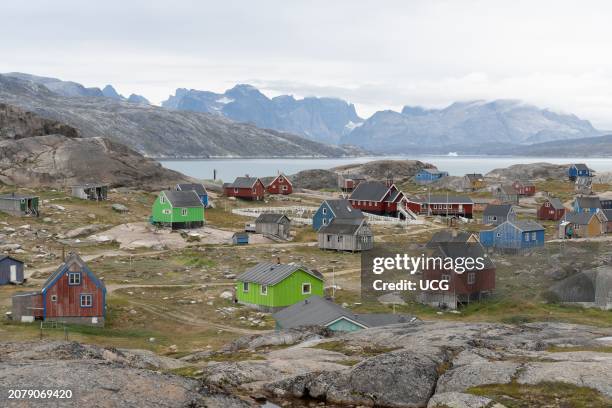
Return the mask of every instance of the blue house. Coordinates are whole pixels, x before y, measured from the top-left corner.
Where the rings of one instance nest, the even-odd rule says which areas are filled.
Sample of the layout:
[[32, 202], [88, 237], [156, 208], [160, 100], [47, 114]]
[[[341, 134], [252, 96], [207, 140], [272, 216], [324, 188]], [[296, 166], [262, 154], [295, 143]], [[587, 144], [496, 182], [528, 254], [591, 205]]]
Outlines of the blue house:
[[572, 206], [572, 211], [577, 213], [584, 212], [595, 212], [602, 209], [600, 198], [596, 196], [579, 196], [574, 199]]
[[480, 241], [483, 246], [503, 250], [512, 250], [516, 251], [531, 248], [544, 246], [544, 227], [534, 221], [528, 220], [520, 221], [507, 221], [499, 225], [493, 229], [480, 232]]
[[572, 164], [568, 169], [568, 177], [571, 181], [575, 181], [577, 177], [591, 177], [594, 175], [594, 171], [588, 168], [587, 164], [580, 163]]
[[16, 284], [23, 283], [24, 279], [24, 263], [21, 261], [6, 255], [0, 255], [0, 285], [3, 285], [11, 283]]
[[442, 171], [435, 169], [426, 168], [419, 171], [415, 176], [415, 182], [418, 184], [427, 184], [435, 181], [444, 177], [448, 176], [448, 172]]
[[353, 208], [349, 201], [345, 199], [335, 199], [333, 200], [326, 200], [322, 202], [319, 208], [313, 216], [313, 220], [312, 225], [314, 230], [317, 231], [323, 226], [329, 225], [334, 218], [350, 220], [359, 220], [365, 218], [361, 210]]
[[198, 183], [183, 183], [181, 184], [177, 184], [175, 191], [195, 191], [205, 208], [208, 208], [209, 201], [207, 191], [203, 185]]
[[249, 234], [245, 232], [237, 232], [233, 234], [232, 239], [232, 243], [235, 245], [245, 245], [249, 244]]

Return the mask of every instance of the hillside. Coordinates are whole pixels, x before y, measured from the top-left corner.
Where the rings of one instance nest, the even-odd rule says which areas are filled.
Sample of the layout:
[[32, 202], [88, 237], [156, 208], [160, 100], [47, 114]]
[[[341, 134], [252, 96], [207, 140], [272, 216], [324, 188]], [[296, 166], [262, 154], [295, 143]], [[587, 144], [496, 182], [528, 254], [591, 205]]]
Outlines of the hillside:
[[612, 156], [612, 135], [601, 136], [577, 139], [539, 143], [527, 146], [515, 147], [508, 152], [513, 155], [532, 156], [558, 156], [562, 157], [566, 156], [570, 157], [591, 156]]
[[106, 137], [115, 142], [124, 144], [147, 156], [160, 157], [193, 157], [230, 157], [245, 156], [252, 157], [289, 156], [312, 157], [336, 157], [355, 153], [355, 151], [314, 142], [291, 134], [257, 128], [253, 125], [236, 123], [221, 116], [195, 112], [177, 111], [156, 107], [130, 103], [111, 98], [91, 97], [66, 97], [50, 91], [45, 85], [12, 77], [0, 75], [0, 101], [38, 114], [43, 117], [60, 121], [77, 129], [83, 138]]

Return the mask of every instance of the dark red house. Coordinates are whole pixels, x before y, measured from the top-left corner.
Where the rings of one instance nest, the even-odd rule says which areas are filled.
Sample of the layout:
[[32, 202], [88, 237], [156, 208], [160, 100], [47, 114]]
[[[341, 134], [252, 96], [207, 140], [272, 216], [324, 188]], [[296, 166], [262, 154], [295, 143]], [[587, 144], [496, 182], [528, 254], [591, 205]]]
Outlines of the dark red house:
[[17, 294], [12, 299], [12, 318], [19, 321], [48, 320], [66, 323], [104, 326], [106, 311], [106, 289], [104, 283], [98, 278], [94, 274], [80, 257], [74, 253], [70, 253], [65, 261], [45, 282], [41, 291]]
[[535, 195], [536, 189], [534, 184], [529, 182], [517, 181], [515, 181], [512, 185], [515, 189], [517, 192], [519, 196], [531, 196]]
[[407, 207], [416, 214], [424, 215], [455, 216], [461, 216], [467, 218], [472, 218], [474, 204], [470, 197], [464, 196], [436, 195], [430, 195], [424, 198], [406, 197], [407, 203]]
[[397, 215], [399, 205], [405, 205], [405, 195], [393, 184], [386, 184], [374, 181], [364, 181], [358, 185], [349, 197], [349, 201], [353, 207], [369, 213], [380, 214]]
[[448, 282], [448, 288], [443, 290], [436, 287], [421, 291], [421, 301], [435, 307], [455, 309], [470, 302], [477, 301], [491, 294], [495, 288], [495, 280], [496, 268], [490, 257], [486, 256], [484, 248], [480, 243], [458, 243], [447, 242], [436, 244], [429, 256], [445, 259], [450, 258], [454, 260], [453, 264], [459, 265], [458, 260], [471, 258], [475, 260], [481, 258], [482, 268], [475, 262], [463, 268], [445, 269], [438, 264], [433, 263], [423, 269], [422, 281], [438, 281], [442, 280]]
[[253, 200], [263, 200], [265, 192], [265, 187], [259, 178], [246, 176], [245, 177], [237, 177], [233, 183], [227, 183], [223, 184], [224, 194], [229, 197], [234, 197]]
[[270, 194], [275, 194], [288, 195], [292, 193], [293, 191], [292, 183], [290, 181], [285, 175], [281, 173], [273, 180], [266, 186], [266, 192]]
[[548, 198], [539, 208], [537, 214], [537, 218], [540, 220], [548, 220], [557, 221], [563, 218], [566, 210], [561, 201], [557, 198]]

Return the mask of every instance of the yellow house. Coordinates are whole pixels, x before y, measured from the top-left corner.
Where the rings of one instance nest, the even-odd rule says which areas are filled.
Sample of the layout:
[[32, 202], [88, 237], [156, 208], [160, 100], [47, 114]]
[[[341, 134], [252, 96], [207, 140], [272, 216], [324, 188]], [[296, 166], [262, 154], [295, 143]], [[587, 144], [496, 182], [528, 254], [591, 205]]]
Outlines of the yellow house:
[[607, 225], [607, 221], [604, 215], [601, 211], [594, 212], [579, 212], [581, 213], [571, 212], [567, 213], [562, 221], [569, 223], [571, 230], [566, 227], [566, 231], [570, 231], [572, 232], [567, 234], [576, 238], [586, 238], [600, 236], [606, 232]]

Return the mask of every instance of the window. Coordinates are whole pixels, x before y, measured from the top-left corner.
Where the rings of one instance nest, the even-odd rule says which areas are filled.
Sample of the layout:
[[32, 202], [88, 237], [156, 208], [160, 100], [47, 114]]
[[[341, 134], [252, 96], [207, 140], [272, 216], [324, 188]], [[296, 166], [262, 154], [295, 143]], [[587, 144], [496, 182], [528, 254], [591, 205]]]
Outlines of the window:
[[322, 221], [323, 221], [323, 225], [327, 225], [328, 224], [328, 220], [324, 218]]
[[325, 215], [327, 214], [327, 208], [323, 208], [322, 210], [322, 214]]
[[188, 209], [186, 208], [182, 208], [181, 211], [181, 215], [183, 216], [187, 216], [188, 212]]
[[342, 235], [338, 235], [337, 240], [339, 243], [343, 241], [343, 237]]
[[163, 204], [166, 202], [166, 199], [164, 195], [161, 195], [160, 198], [160, 203]]
[[161, 212], [163, 212], [163, 214], [167, 215], [171, 214], [171, 210], [169, 209], [165, 209]]
[[309, 283], [303, 283], [302, 286], [302, 294], [311, 294], [311, 284]]
[[495, 216], [491, 216], [491, 218], [493, 221], [497, 221], [497, 217]]
[[451, 276], [447, 274], [442, 274], [441, 276], [441, 280], [448, 281], [450, 281]]
[[475, 272], [469, 272], [467, 278], [468, 284], [474, 284], [476, 280], [476, 276]]
[[58, 301], [57, 300], [57, 295], [52, 295], [51, 297], [51, 301], [54, 302]]
[[80, 304], [82, 308], [89, 308], [93, 306], [93, 296], [90, 294], [81, 294], [80, 297]]
[[545, 205], [545, 207], [550, 207], [550, 203], [548, 202], [546, 202]]
[[268, 291], [268, 286], [266, 285], [261, 285], [260, 287], [260, 291], [261, 295], [267, 295]]
[[69, 273], [69, 285], [80, 285], [81, 281], [81, 274], [78, 272], [74, 273]]
[[524, 239], [527, 243], [529, 240], [529, 233], [526, 233], [524, 236]]
[[326, 235], [327, 242], [331, 242], [331, 240], [332, 236], [330, 235]]
[[238, 188], [234, 188], [234, 193], [238, 193], [239, 189]]
[[496, 237], [499, 237], [497, 238], [501, 237], [501, 233], [499, 232], [497, 232], [496, 235]]
[[248, 293], [249, 291], [249, 282], [243, 282], [243, 291], [244, 293]]
[[283, 191], [287, 191], [288, 189], [289, 188], [285, 185], [283, 185], [282, 188]]
[[536, 239], [536, 232], [532, 232], [531, 234], [531, 238], [534, 242]]

